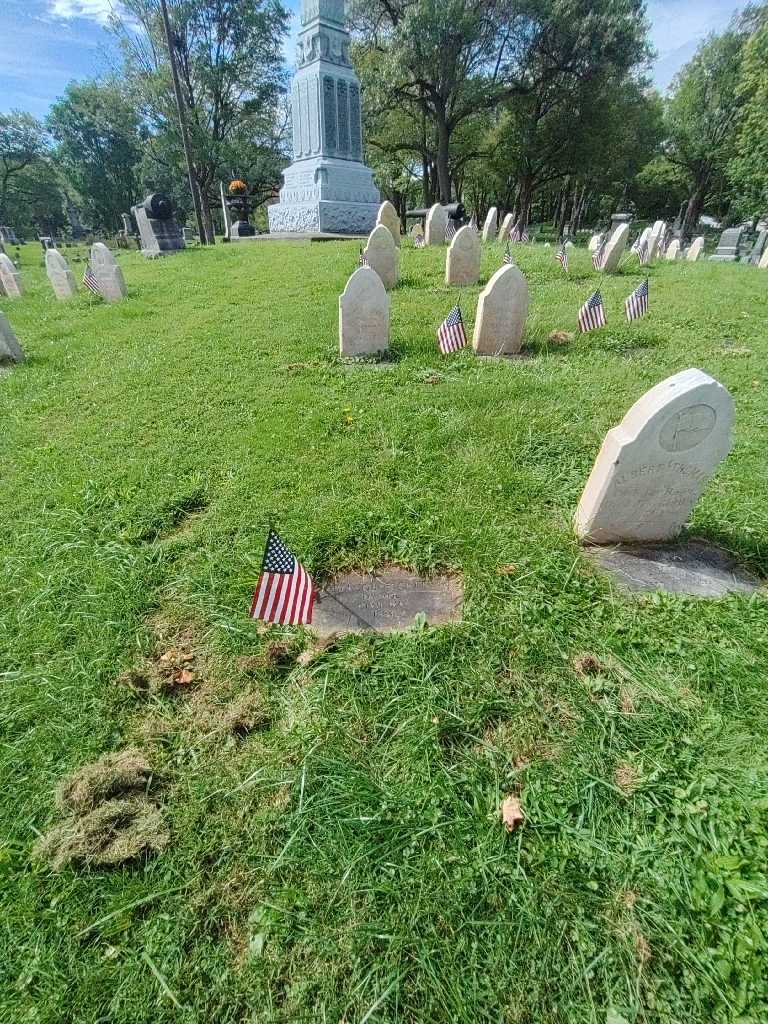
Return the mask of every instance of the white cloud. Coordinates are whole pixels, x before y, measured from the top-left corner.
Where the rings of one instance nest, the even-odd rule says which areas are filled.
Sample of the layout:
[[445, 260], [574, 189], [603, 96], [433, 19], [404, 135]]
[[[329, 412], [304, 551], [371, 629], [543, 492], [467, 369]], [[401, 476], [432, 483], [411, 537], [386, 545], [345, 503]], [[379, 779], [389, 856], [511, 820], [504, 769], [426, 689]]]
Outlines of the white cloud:
[[107, 25], [110, 17], [117, 5], [110, 0], [50, 0], [49, 11], [53, 16], [67, 20], [81, 18], [94, 21], [101, 25]]

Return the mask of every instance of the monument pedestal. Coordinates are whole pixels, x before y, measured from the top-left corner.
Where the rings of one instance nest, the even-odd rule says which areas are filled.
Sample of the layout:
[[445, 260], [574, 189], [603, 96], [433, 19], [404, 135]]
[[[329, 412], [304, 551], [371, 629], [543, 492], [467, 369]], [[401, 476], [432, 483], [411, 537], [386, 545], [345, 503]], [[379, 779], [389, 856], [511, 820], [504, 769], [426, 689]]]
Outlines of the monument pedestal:
[[270, 232], [366, 234], [374, 228], [381, 197], [373, 182], [373, 173], [362, 161], [360, 84], [349, 58], [349, 34], [345, 28], [344, 0], [302, 0], [301, 19], [302, 27], [298, 42], [297, 72], [292, 85], [293, 162], [284, 172], [284, 183], [278, 203], [268, 208]]

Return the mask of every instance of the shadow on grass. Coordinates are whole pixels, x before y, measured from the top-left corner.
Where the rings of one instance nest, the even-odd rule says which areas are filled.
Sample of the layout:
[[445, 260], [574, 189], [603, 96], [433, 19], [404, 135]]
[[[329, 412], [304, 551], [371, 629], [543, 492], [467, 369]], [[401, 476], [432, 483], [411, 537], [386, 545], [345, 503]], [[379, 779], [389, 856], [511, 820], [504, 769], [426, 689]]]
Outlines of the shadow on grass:
[[686, 541], [701, 540], [709, 542], [722, 548], [735, 557], [741, 563], [742, 567], [759, 578], [763, 584], [768, 583], [768, 538], [741, 530], [724, 530], [716, 528], [700, 527], [683, 533], [681, 539]]

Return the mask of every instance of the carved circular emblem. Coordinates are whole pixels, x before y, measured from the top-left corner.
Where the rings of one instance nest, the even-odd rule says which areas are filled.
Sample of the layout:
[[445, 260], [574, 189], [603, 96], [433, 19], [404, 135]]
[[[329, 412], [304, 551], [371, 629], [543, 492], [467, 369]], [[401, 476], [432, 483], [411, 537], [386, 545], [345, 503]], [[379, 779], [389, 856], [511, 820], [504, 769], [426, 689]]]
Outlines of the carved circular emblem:
[[693, 448], [706, 439], [712, 431], [716, 423], [717, 417], [715, 410], [707, 404], [696, 404], [683, 409], [672, 415], [662, 426], [659, 437], [659, 442], [662, 448], [671, 452], [679, 452]]

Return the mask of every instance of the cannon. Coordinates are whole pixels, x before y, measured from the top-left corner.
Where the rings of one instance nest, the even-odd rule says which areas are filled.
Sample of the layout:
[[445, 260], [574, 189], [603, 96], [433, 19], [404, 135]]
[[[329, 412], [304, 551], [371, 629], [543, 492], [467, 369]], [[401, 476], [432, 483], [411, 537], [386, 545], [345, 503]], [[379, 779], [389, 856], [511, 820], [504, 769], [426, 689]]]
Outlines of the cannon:
[[[462, 225], [467, 221], [465, 208], [463, 203], [457, 202], [455, 203], [443, 204], [448, 214], [448, 217], [455, 222], [457, 227]], [[429, 211], [429, 208], [421, 208], [417, 209], [406, 211], [406, 218], [417, 219], [425, 218]]]

